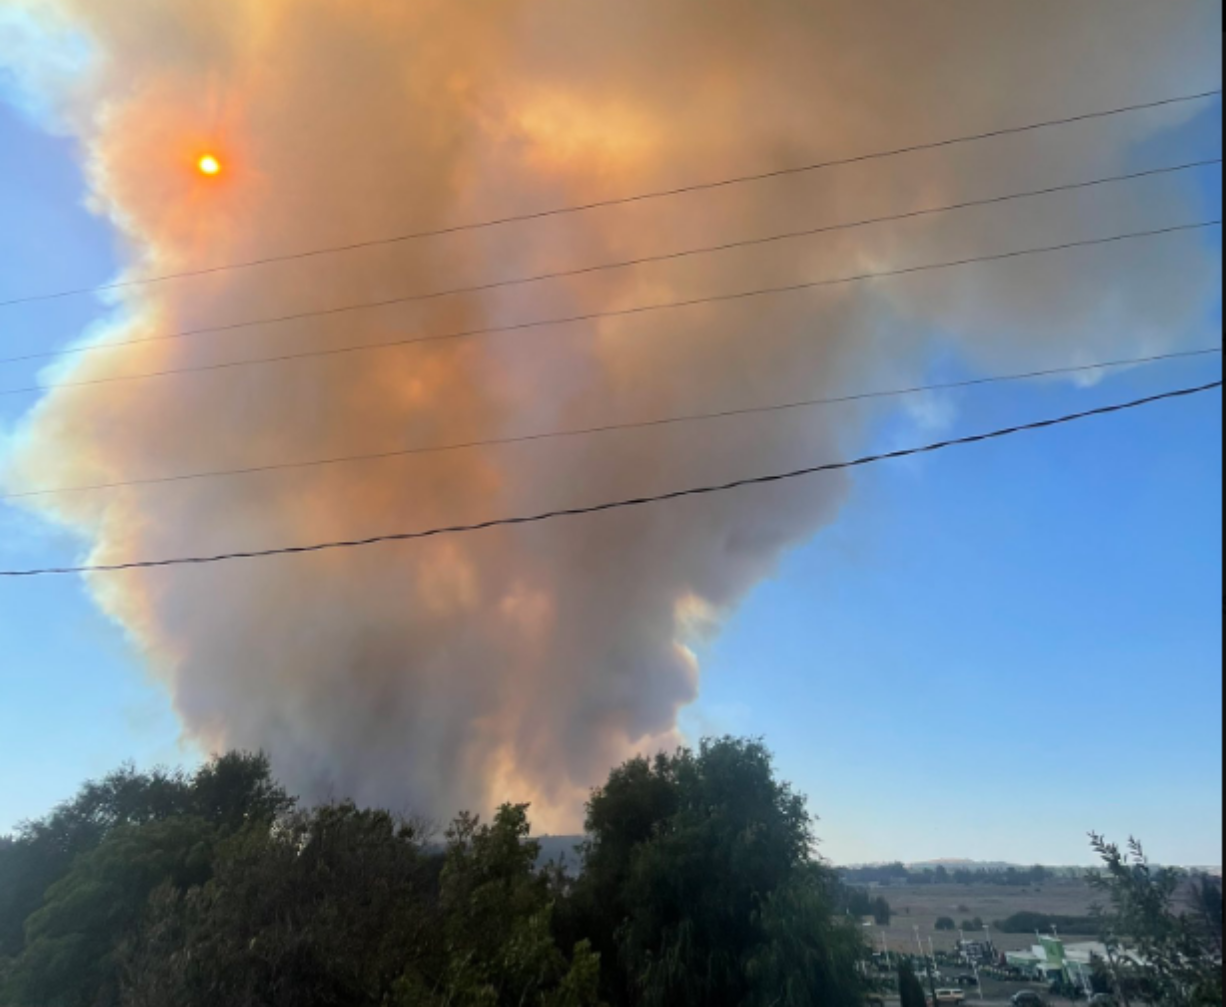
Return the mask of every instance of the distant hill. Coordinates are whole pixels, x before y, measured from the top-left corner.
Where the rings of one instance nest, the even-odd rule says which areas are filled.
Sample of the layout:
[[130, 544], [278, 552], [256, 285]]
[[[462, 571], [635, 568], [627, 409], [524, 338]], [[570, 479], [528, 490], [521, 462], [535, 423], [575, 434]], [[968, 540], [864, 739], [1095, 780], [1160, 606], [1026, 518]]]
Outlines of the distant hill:
[[[916, 872], [934, 871], [940, 866], [951, 872], [959, 870], [982, 871], [1005, 871], [1011, 868], [1020, 871], [1025, 871], [1036, 865], [1002, 861], [984, 861], [961, 858], [942, 858], [903, 864], [909, 871]], [[1059, 865], [1041, 864], [1048, 870], [1059, 875], [1082, 872], [1097, 865], [1092, 864], [1078, 865]], [[1224, 874], [1222, 866], [1181, 865], [1181, 869], [1220, 877]], [[889, 867], [892, 862], [875, 862], [839, 865], [835, 866], [842, 870], [853, 870]]]
[[1006, 870], [1011, 867], [1021, 869], [1032, 866], [1000, 861], [980, 861], [968, 859], [949, 858], [910, 863], [905, 866], [914, 871], [933, 870], [942, 866], [949, 870], [963, 869], [970, 870]]
[[576, 848], [584, 841], [585, 837], [580, 834], [570, 836], [551, 836], [533, 837], [536, 842], [540, 844], [541, 854], [538, 860], [538, 865], [542, 866], [561, 861], [568, 872], [576, 872], [580, 865], [580, 858]]
[[[962, 858], [942, 858], [924, 861], [904, 863], [903, 866], [912, 871], [934, 870], [942, 866], [949, 870], [1006, 870], [1011, 867], [1017, 869], [1026, 869], [1033, 865], [999, 861], [984, 861]], [[839, 868], [851, 870], [857, 869], [889, 867], [898, 861], [892, 862], [871, 862], [835, 865]]]
[[[1022, 864], [1003, 861], [983, 861], [964, 858], [942, 858], [908, 863], [904, 865], [911, 872], [935, 871], [940, 866], [951, 872], [960, 870], [981, 871], [1006, 871], [1011, 868], [1021, 871], [1028, 870], [1034, 864]], [[540, 866], [561, 860], [570, 871], [577, 871], [581, 862], [576, 849], [586, 838], [582, 835], [532, 837], [541, 845]], [[1055, 865], [1041, 865], [1058, 875], [1080, 875], [1086, 870], [1087, 866]], [[834, 865], [839, 871], [891, 866], [883, 862]], [[1223, 872], [1222, 866], [1191, 866], [1184, 869], [1221, 877]]]

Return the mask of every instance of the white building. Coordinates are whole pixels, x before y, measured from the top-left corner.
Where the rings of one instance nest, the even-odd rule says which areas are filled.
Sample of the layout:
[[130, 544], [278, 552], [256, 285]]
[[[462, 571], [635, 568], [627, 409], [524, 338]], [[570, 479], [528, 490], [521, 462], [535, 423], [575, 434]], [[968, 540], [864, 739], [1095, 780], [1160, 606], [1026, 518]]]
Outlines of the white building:
[[1058, 938], [1040, 936], [1038, 944], [1032, 946], [1030, 952], [1008, 952], [1006, 957], [1010, 965], [1028, 974], [1047, 981], [1063, 981], [1089, 990], [1094, 960], [1107, 961], [1107, 946], [1099, 942], [1088, 942], [1069, 944]]

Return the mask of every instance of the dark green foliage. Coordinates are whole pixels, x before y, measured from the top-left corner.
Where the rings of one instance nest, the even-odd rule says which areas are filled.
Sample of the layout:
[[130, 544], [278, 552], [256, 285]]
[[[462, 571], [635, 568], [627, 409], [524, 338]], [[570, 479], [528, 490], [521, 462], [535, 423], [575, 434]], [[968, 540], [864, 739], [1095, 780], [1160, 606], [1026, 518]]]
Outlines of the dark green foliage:
[[815, 1004], [857, 1004], [863, 995], [855, 973], [856, 960], [865, 952], [857, 931], [831, 915], [830, 878], [824, 870], [812, 867], [767, 897], [755, 920], [760, 930], [759, 941], [745, 963], [750, 994], [744, 1002], [748, 1007], [808, 1007]]
[[115, 829], [94, 849], [77, 857], [67, 875], [48, 888], [43, 904], [26, 922], [26, 947], [17, 960], [8, 983], [8, 994], [17, 1002], [59, 1007], [118, 1003], [119, 975], [117, 964], [120, 937], [135, 930], [150, 894], [163, 883], [179, 889], [202, 883], [209, 875], [212, 845], [217, 835], [215, 828], [198, 818], [180, 817], [141, 825], [126, 825]]
[[1090, 980], [1093, 994], [1110, 994], [1114, 992], [1114, 982], [1106, 961], [1098, 955], [1093, 955], [1091, 959], [1091, 973]]
[[44, 819], [20, 824], [15, 835], [0, 846], [0, 958], [19, 955], [24, 944], [24, 920], [40, 905], [45, 891], [66, 874], [76, 855], [95, 849], [110, 830], [126, 825], [137, 825], [187, 812], [189, 783], [182, 774], [168, 774], [160, 770], [141, 775], [128, 765], [102, 780], [86, 783], [75, 798], [62, 804]]
[[171, 773], [158, 769], [143, 774], [128, 765], [100, 780], [86, 783], [76, 797], [64, 803], [43, 819], [21, 823], [14, 836], [0, 840], [0, 959], [17, 956], [22, 951], [24, 921], [38, 907], [50, 885], [66, 875], [75, 857], [95, 849], [111, 831], [126, 826], [137, 826], [178, 816], [191, 816], [225, 828], [236, 828], [251, 818], [270, 819], [291, 805], [286, 795], [271, 779], [266, 756], [232, 753], [204, 764], [195, 774]]
[[234, 753], [208, 762], [193, 774], [136, 771], [129, 766], [85, 787], [44, 819], [23, 823], [0, 847], [0, 1003], [101, 1007], [116, 1002], [116, 958], [120, 945], [138, 923], [148, 894], [163, 883], [185, 887], [203, 882], [209, 876], [211, 844], [251, 820], [269, 820], [290, 803], [272, 780], [265, 756]]
[[848, 915], [859, 918], [872, 917], [875, 923], [881, 926], [889, 926], [892, 916], [892, 910], [888, 901], [883, 897], [873, 898], [867, 889], [847, 886], [841, 882], [836, 882], [836, 906]]
[[836, 907], [848, 915], [859, 917], [871, 915], [873, 907], [873, 901], [867, 889], [845, 885], [840, 882], [837, 887]]
[[1151, 866], [1141, 844], [1132, 838], [1126, 852], [1097, 834], [1091, 834], [1091, 846], [1103, 861], [1104, 869], [1088, 875], [1089, 884], [1107, 896], [1110, 904], [1101, 911], [1099, 921], [1117, 973], [1126, 987], [1131, 983], [1141, 987], [1147, 1000], [1184, 1007], [1218, 1005], [1223, 1003], [1221, 887], [1211, 879], [1194, 879], [1190, 889], [1184, 872]]
[[1038, 865], [1027, 869], [1011, 867], [1000, 869], [976, 868], [960, 868], [950, 871], [942, 864], [933, 869], [909, 870], [904, 864], [897, 863], [891, 865], [844, 869], [839, 872], [844, 881], [855, 884], [882, 883], [886, 884], [900, 882], [913, 885], [954, 883], [963, 885], [988, 884], [1015, 887], [1024, 887], [1042, 885], [1056, 876], [1052, 870]]
[[[578, 942], [569, 961], [554, 940], [548, 876], [534, 870], [540, 847], [530, 840], [526, 805], [501, 807], [492, 825], [482, 826], [474, 816], [461, 815], [448, 832], [448, 852], [441, 885], [441, 906], [446, 938], [446, 964], [438, 1004], [467, 1005], [572, 1004], [576, 1006], [596, 1004], [600, 964], [585, 943]], [[432, 1002], [421, 997], [425, 984], [417, 977], [401, 987], [401, 1003], [406, 1007]]]
[[361, 811], [348, 803], [287, 815], [273, 828], [252, 824], [218, 846], [211, 880], [190, 890], [168, 885], [157, 892], [141, 935], [126, 946], [122, 959], [126, 993], [123, 1003], [132, 1007], [234, 1005], [378, 1004], [404, 970], [407, 956], [429, 960], [432, 896], [441, 863], [421, 850], [421, 838], [411, 827], [382, 811]]
[[1051, 999], [1059, 998], [1074, 1002], [1085, 999], [1085, 993], [1078, 985], [1060, 980], [1056, 980], [1049, 985], [1048, 994]]
[[1057, 915], [1034, 912], [1020, 912], [993, 924], [999, 932], [1010, 934], [1033, 934], [1037, 931], [1044, 934], [1051, 934], [1054, 926], [1061, 935], [1098, 935], [1100, 928], [1100, 921], [1094, 916], [1075, 916]]
[[540, 846], [529, 837], [528, 806], [505, 805], [488, 824], [466, 814], [455, 819], [442, 850], [414, 823], [347, 803], [302, 810], [273, 782], [263, 756], [231, 755], [210, 762], [194, 774], [138, 773], [129, 767], [87, 786], [72, 800], [0, 841], [0, 1007], [603, 1007], [808, 1007], [859, 1007], [866, 990], [856, 968], [867, 952], [850, 907], [888, 920], [889, 903], [846, 888], [813, 855], [812, 823], [801, 797], [775, 778], [769, 754], [759, 742], [724, 739], [618, 768], [591, 798], [584, 873], [575, 878], [556, 868], [537, 869]]
[[957, 924], [952, 918], [944, 916], [937, 919], [935, 923], [935, 929], [939, 931], [952, 931], [957, 929]]
[[903, 863], [894, 863], [887, 865], [879, 865], [867, 867], [841, 869], [839, 873], [842, 880], [852, 884], [888, 884], [894, 882], [906, 882], [911, 878], [911, 873]]
[[[607, 785], [593, 794], [588, 809], [585, 869], [576, 891], [577, 909], [605, 964], [606, 990], [614, 1003], [664, 1007], [742, 1005], [754, 994], [755, 984], [770, 984], [776, 996], [789, 984], [801, 988], [822, 982], [812, 948], [819, 946], [834, 955], [825, 929], [814, 933], [815, 946], [780, 940], [781, 917], [829, 918], [835, 913], [834, 879], [812, 862], [812, 824], [802, 797], [775, 779], [770, 755], [759, 742], [727, 739], [704, 742], [698, 753], [683, 749], [671, 756], [635, 760], [614, 771]], [[841, 990], [828, 990], [828, 1003], [848, 1002]]]
[[927, 999], [921, 982], [915, 973], [909, 961], [903, 959], [898, 966], [898, 979], [901, 1007], [927, 1007]]
[[872, 917], [875, 923], [881, 926], [889, 926], [892, 916], [892, 909], [888, 901], [883, 897], [873, 898], [867, 889], [849, 886], [836, 880], [834, 890], [835, 894], [836, 908], [850, 916], [861, 918]]
[[247, 829], [220, 849], [212, 881], [183, 895], [166, 888], [156, 893], [140, 940], [127, 947], [124, 962], [124, 1007], [209, 1007], [306, 1007], [317, 1004], [423, 1007], [536, 1004], [563, 1007], [590, 1007], [595, 1004], [599, 962], [581, 945], [571, 960], [562, 954], [552, 937], [546, 881], [534, 871], [535, 848], [528, 841], [525, 808], [504, 808], [490, 827], [463, 815], [449, 831], [447, 856], [429, 852], [416, 828], [381, 811], [365, 811], [347, 803], [290, 815], [273, 830]]
[[1191, 924], [1206, 948], [1221, 959], [1223, 948], [1223, 883], [1221, 878], [1198, 874], [1192, 878], [1187, 899]]
[[272, 779], [267, 757], [262, 754], [231, 753], [209, 761], [192, 776], [188, 787], [186, 813], [195, 815], [231, 831], [253, 822], [270, 822], [293, 808], [296, 802]]

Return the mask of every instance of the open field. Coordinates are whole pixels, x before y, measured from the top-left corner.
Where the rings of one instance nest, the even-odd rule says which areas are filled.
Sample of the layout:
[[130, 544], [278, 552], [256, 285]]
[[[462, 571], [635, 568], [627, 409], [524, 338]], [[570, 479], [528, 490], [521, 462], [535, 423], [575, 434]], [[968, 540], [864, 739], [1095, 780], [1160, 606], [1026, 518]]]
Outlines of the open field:
[[[958, 937], [958, 932], [939, 932], [935, 930], [936, 919], [943, 916], [951, 917], [958, 923], [979, 916], [989, 925], [1019, 912], [1028, 911], [1074, 916], [1086, 916], [1095, 900], [1095, 894], [1080, 880], [1063, 879], [1028, 889], [991, 885], [928, 885], [885, 887], [874, 889], [872, 894], [885, 896], [894, 913], [891, 927], [884, 928], [887, 942], [892, 950], [915, 951], [914, 927], [918, 924], [925, 947], [930, 936], [937, 950], [953, 950]], [[997, 947], [1007, 951], [1027, 948], [1035, 942], [1033, 934], [1002, 934], [993, 927], [992, 938]], [[1067, 934], [1070, 942], [1093, 940], [1092, 935]], [[984, 939], [982, 931], [975, 934], [967, 933], [967, 939]], [[880, 945], [880, 928], [874, 928], [875, 944]]]

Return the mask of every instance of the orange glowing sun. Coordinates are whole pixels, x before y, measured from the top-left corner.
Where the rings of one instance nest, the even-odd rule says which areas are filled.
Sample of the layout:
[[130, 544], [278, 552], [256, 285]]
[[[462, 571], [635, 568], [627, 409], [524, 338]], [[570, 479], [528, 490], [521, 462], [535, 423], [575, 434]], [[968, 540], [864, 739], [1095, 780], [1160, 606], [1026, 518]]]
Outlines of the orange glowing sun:
[[221, 163], [216, 157], [210, 154], [207, 154], [200, 157], [197, 163], [198, 168], [202, 174], [209, 176], [214, 176], [219, 174], [221, 170]]

